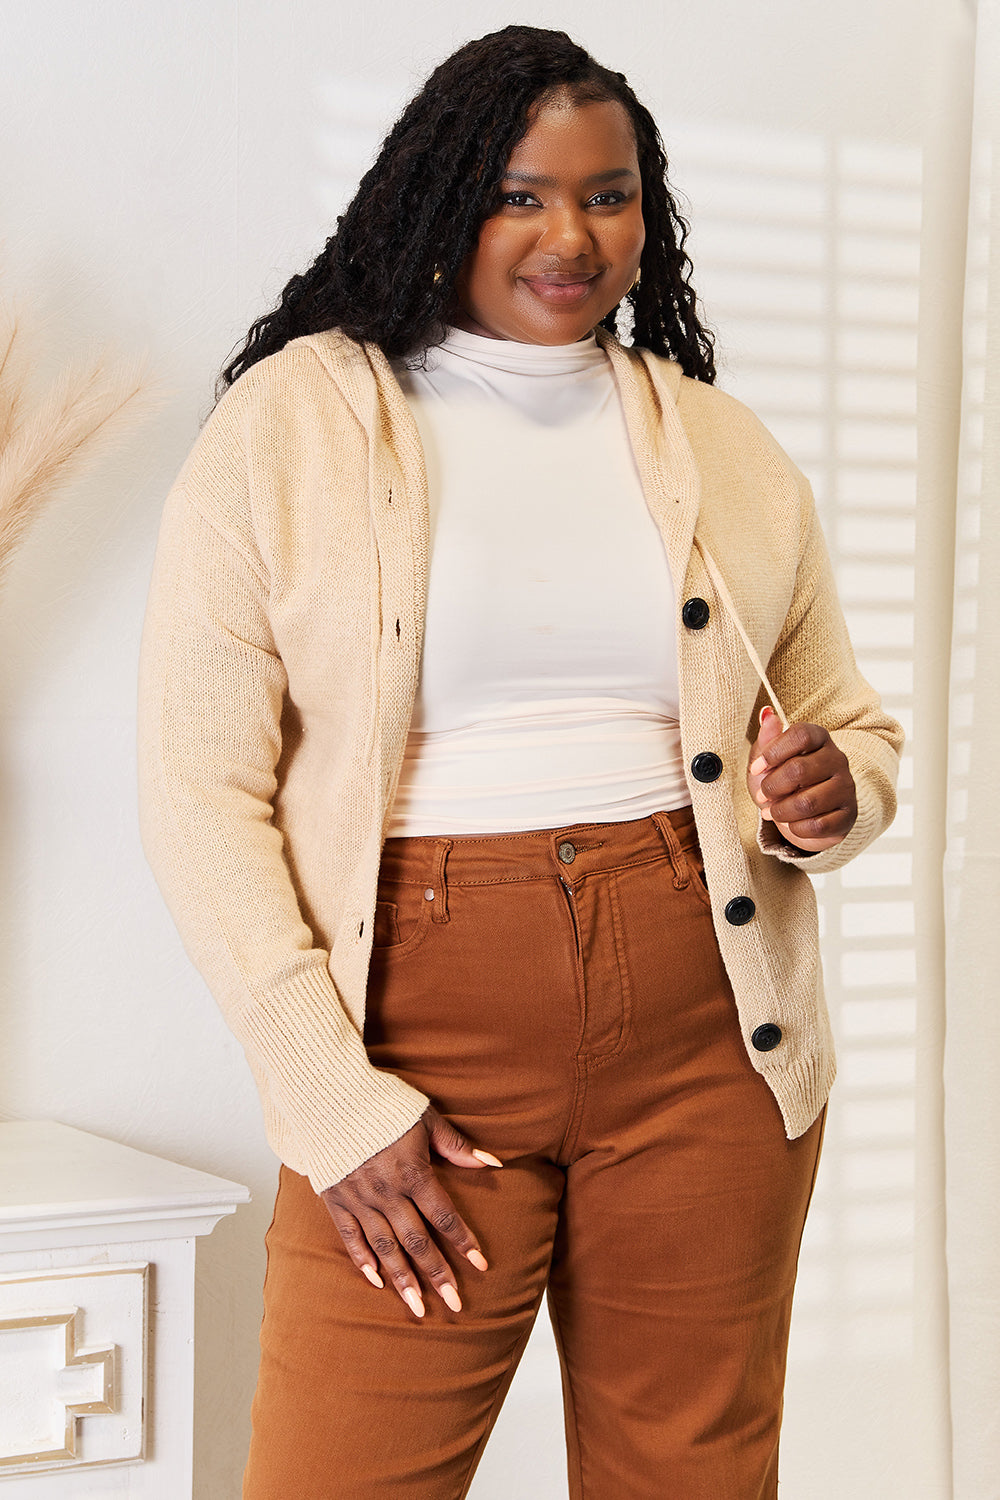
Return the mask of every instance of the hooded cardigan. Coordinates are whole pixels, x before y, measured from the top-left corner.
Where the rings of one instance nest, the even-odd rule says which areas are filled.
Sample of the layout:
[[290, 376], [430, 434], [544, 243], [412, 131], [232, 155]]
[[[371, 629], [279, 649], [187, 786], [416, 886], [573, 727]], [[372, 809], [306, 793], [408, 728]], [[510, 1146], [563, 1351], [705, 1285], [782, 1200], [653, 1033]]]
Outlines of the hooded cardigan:
[[[322, 1191], [414, 1126], [428, 1100], [399, 1077], [372, 1067], [361, 1039], [379, 862], [418, 684], [429, 553], [426, 475], [415, 422], [384, 354], [331, 331], [298, 339], [244, 373], [213, 411], [167, 500], [143, 639], [140, 694], [140, 791], [145, 849], [186, 944], [248, 1056], [260, 1090], [269, 1140], [279, 1157]], [[675, 586], [681, 738], [716, 930], [750, 1058], [777, 1100], [789, 1138], [804, 1133], [826, 1101], [836, 1066], [821, 977], [812, 875], [836, 869], [862, 850], [891, 822], [901, 731], [855, 666], [808, 484], [759, 421], [739, 402], [649, 352], [627, 349], [598, 331], [613, 367], [644, 493], [662, 537]], [[789, 720], [823, 724], [848, 757], [858, 790], [858, 822], [840, 845], [804, 859], [760, 818], [744, 779], [764, 690], [751, 651]], [[687, 626], [681, 611], [691, 597], [709, 604], [707, 624]]]

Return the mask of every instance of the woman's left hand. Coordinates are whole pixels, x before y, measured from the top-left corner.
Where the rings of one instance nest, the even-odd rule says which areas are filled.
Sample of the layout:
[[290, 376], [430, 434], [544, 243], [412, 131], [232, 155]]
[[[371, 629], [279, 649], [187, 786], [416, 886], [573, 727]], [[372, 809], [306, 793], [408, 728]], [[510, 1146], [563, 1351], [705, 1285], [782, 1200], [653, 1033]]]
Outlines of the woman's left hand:
[[807, 852], [818, 852], [835, 846], [850, 832], [858, 815], [855, 783], [846, 757], [834, 743], [827, 730], [815, 724], [797, 723], [782, 732], [780, 719], [773, 709], [766, 707], [762, 710], [759, 734], [750, 751], [747, 779], [748, 790], [764, 818], [773, 822], [786, 841]]

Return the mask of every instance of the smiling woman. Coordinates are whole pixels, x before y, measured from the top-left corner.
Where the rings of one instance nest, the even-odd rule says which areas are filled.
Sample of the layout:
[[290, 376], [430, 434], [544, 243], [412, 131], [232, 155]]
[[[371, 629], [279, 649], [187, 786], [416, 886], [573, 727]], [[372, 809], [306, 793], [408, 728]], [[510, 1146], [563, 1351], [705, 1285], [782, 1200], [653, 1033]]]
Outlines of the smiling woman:
[[501, 185], [500, 205], [483, 222], [476, 246], [463, 263], [455, 287], [462, 311], [455, 322], [473, 333], [528, 343], [565, 345], [585, 337], [615, 309], [636, 281], [645, 237], [641, 181], [633, 127], [622, 105], [614, 100], [577, 105], [571, 93], [562, 90], [533, 113], [528, 130], [512, 151]]
[[[855, 667], [807, 483], [750, 412], [718, 391], [656, 126], [627, 84], [560, 33], [511, 26], [447, 58], [403, 113], [321, 255], [252, 331], [221, 379], [226, 389], [167, 503], [143, 655], [143, 799], [146, 846], [184, 935], [249, 1055], [282, 1171], [269, 1244], [262, 1355], [244, 1500], [459, 1500], [466, 1492], [543, 1297], [547, 1293], [563, 1367], [573, 1500], [774, 1500], [789, 1306], [834, 1066], [809, 880], [860, 853], [890, 820], [900, 731]], [[635, 318], [631, 349], [611, 333], [626, 303]]]
[[[482, 233], [503, 209], [505, 178], [525, 212], [532, 197], [510, 171], [539, 175], [539, 164], [521, 160], [531, 138], [566, 147], [595, 161], [579, 165], [572, 184], [563, 159], [540, 174], [579, 195], [581, 173], [636, 171], [640, 182], [595, 182], [585, 198], [638, 194], [633, 209], [642, 219], [641, 283], [620, 288], [634, 312], [636, 344], [677, 360], [687, 375], [711, 383], [715, 378], [712, 337], [699, 320], [685, 247], [687, 232], [667, 180], [667, 162], [655, 122], [621, 75], [602, 67], [561, 33], [512, 26], [466, 45], [439, 66], [393, 126], [372, 166], [312, 267], [287, 283], [277, 308], [258, 320], [219, 380], [222, 391], [253, 364], [298, 336], [335, 327], [357, 341], [375, 344], [389, 357], [413, 355], [437, 343], [462, 315], [455, 288]], [[579, 120], [592, 121], [590, 105], [599, 105], [600, 138], [583, 144]], [[614, 333], [615, 303], [588, 324], [588, 333], [599, 323]], [[532, 130], [544, 115], [541, 135]]]

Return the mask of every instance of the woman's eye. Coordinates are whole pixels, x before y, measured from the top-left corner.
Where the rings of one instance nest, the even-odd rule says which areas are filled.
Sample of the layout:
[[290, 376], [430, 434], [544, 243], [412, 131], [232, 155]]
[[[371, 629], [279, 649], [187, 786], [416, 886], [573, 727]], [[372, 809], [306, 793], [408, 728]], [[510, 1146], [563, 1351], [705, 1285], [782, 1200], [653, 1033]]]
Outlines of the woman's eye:
[[[502, 207], [509, 207], [517, 209], [540, 206], [539, 200], [534, 194], [527, 191], [511, 191], [502, 194], [500, 201]], [[626, 202], [627, 194], [617, 190], [607, 190], [594, 195], [586, 201], [586, 207], [616, 207]]]

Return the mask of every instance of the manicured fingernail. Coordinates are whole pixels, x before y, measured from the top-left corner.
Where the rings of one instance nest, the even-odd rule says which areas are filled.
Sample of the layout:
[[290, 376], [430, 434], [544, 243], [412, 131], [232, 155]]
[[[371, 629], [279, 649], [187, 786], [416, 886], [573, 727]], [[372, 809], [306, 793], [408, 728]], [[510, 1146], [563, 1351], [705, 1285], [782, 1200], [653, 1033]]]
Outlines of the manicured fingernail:
[[774, 713], [775, 712], [770, 705], [765, 705], [760, 711], [759, 718], [759, 722], [762, 726], [766, 716]]
[[488, 1263], [480, 1251], [475, 1248], [466, 1252], [467, 1258], [474, 1267], [481, 1271], [486, 1271], [488, 1268]]
[[773, 821], [773, 817], [769, 810], [765, 808], [760, 810], [761, 818], [766, 821]]
[[439, 1289], [442, 1299], [451, 1310], [459, 1313], [462, 1309], [462, 1303], [458, 1292], [455, 1286], [449, 1283], [443, 1283]]
[[751, 763], [749, 770], [750, 774], [755, 776], [763, 773], [768, 768], [768, 763], [765, 757], [760, 756]]
[[485, 1165], [493, 1167], [502, 1167], [503, 1163], [493, 1155], [487, 1152], [477, 1149], [473, 1149], [472, 1153], [474, 1157]]
[[362, 1272], [372, 1285], [381, 1290], [384, 1286], [384, 1282], [374, 1269], [374, 1268], [366, 1264], [361, 1267]]
[[417, 1291], [413, 1287], [408, 1287], [403, 1290], [403, 1297], [413, 1313], [418, 1317], [422, 1318], [425, 1313], [425, 1309], [422, 1299]]

